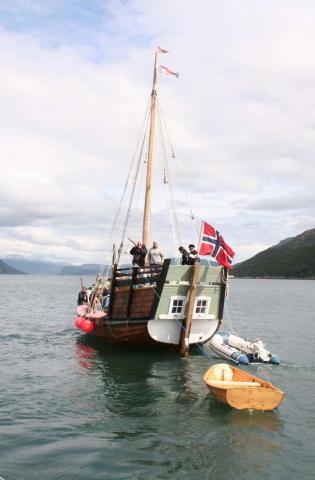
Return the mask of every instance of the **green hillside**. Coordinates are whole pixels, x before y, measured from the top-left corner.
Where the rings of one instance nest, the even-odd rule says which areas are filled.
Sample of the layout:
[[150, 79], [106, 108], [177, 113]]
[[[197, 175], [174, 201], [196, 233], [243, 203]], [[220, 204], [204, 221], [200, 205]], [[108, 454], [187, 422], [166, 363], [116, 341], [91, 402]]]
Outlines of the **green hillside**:
[[315, 279], [315, 228], [304, 232], [296, 237], [283, 240], [279, 244], [261, 252], [250, 259], [236, 265], [233, 270], [234, 277], [248, 277], [271, 278], [304, 278]]

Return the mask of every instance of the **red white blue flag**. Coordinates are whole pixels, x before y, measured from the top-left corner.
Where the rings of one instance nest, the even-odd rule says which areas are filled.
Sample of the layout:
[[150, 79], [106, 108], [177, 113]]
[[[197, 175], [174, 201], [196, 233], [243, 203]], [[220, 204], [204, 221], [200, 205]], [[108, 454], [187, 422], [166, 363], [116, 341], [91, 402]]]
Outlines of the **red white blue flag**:
[[160, 65], [159, 67], [159, 71], [160, 73], [172, 76], [175, 76], [177, 79], [179, 76], [179, 74], [178, 73], [173, 71], [167, 67], [165, 66]]
[[164, 53], [164, 54], [169, 52], [168, 50], [164, 49], [159, 46], [157, 48], [157, 53]]
[[203, 221], [202, 226], [198, 255], [205, 256], [209, 255], [212, 257], [221, 265], [228, 269], [232, 269], [231, 263], [235, 253], [230, 246], [226, 244], [222, 235], [212, 226]]

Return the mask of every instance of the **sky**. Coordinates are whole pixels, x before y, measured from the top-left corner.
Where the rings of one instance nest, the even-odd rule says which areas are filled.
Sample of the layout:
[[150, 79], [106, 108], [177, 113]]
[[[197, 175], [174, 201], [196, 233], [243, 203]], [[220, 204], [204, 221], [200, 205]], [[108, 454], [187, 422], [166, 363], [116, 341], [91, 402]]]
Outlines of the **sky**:
[[[215, 226], [236, 252], [235, 262], [242, 261], [288, 237], [293, 237], [315, 226], [314, 156], [315, 152], [315, 3], [309, 0], [198, 0], [191, 2], [176, 0], [153, 2], [149, 0], [0, 0], [0, 99], [1, 188], [0, 193], [0, 258], [12, 255], [77, 264], [103, 262], [112, 242], [121, 239], [119, 228], [115, 238], [109, 237], [150, 95], [154, 54], [158, 45], [170, 51], [159, 62], [180, 73], [179, 79], [158, 75], [158, 95], [187, 195], [182, 191], [174, 160], [169, 160], [182, 243], [198, 243], [198, 230], [202, 219]], [[155, 152], [151, 240], [157, 240], [168, 255], [174, 254], [178, 240], [172, 233], [166, 187], [163, 183], [162, 148], [157, 146]], [[141, 193], [137, 194], [126, 235], [136, 240], [141, 237]], [[192, 222], [187, 205], [187, 197], [196, 219]]]

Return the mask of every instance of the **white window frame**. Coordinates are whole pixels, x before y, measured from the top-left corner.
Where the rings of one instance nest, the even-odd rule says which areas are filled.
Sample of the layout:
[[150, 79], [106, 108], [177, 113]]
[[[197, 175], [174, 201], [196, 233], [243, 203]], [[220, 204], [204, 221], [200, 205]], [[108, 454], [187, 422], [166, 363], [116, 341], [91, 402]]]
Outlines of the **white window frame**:
[[[179, 295], [175, 296], [171, 296], [170, 299], [168, 315], [169, 315], [176, 319], [179, 318], [184, 318], [185, 313], [186, 301], [186, 297], [184, 296]], [[176, 301], [177, 300], [181, 300], [183, 301], [182, 305], [181, 312], [175, 313], [172, 312], [172, 310], [174, 306], [174, 301]]]
[[[209, 296], [199, 296], [195, 298], [193, 313], [193, 318], [197, 319], [198, 318], [208, 318], [209, 316], [208, 314], [210, 305], [211, 303], [211, 297]], [[202, 313], [198, 313], [196, 312], [197, 308], [197, 305], [198, 301], [206, 301], [205, 311]]]
[[[159, 317], [161, 319], [173, 319], [177, 320], [180, 319], [184, 319], [185, 315], [186, 301], [187, 301], [185, 296], [175, 295], [177, 296], [172, 296], [170, 297], [168, 313], [166, 314], [160, 314]], [[182, 308], [180, 313], [172, 313], [172, 309], [174, 306], [174, 300], [181, 300], [183, 301]]]

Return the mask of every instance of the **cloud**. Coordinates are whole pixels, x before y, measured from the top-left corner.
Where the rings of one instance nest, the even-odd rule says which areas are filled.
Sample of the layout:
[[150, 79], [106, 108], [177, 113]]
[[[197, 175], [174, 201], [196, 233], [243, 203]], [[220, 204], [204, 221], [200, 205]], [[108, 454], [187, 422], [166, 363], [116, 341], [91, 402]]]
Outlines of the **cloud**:
[[[237, 251], [239, 261], [257, 252], [261, 245], [269, 246], [288, 236], [294, 236], [314, 226], [314, 179], [315, 119], [312, 107], [315, 94], [314, 57], [312, 47], [315, 37], [312, 20], [315, 8], [309, 1], [269, 1], [210, 2], [199, 0], [196, 5], [178, 1], [156, 3], [146, 0], [123, 2], [94, 1], [86, 3], [71, 2], [14, 0], [1, 2], [0, 12], [4, 20], [0, 32], [2, 74], [0, 78], [1, 106], [0, 119], [1, 165], [0, 214], [1, 228], [0, 257], [10, 253], [33, 253], [40, 257], [53, 258], [76, 262], [101, 261], [145, 111], [151, 84], [153, 52], [157, 44], [172, 51], [163, 57], [163, 63], [181, 72], [178, 80], [160, 76], [159, 81], [159, 96], [171, 140], [194, 214], [214, 224]], [[176, 242], [171, 227], [167, 185], [163, 184], [162, 150], [157, 141], [154, 174], [152, 233], [170, 254], [174, 252]], [[189, 221], [189, 210], [174, 161], [169, 159], [175, 198], [184, 243], [197, 240], [198, 234]], [[141, 236], [142, 196], [137, 193], [128, 233], [134, 237]], [[122, 227], [121, 219], [116, 237], [120, 239]], [[123, 212], [129, 207], [125, 201]]]
[[261, 198], [255, 201], [248, 205], [248, 209], [256, 211], [269, 211], [273, 213], [275, 212], [282, 216], [284, 211], [291, 211], [295, 212], [302, 211], [308, 211], [311, 206], [315, 205], [315, 196], [313, 192], [306, 193], [296, 192], [292, 191], [286, 196], [277, 196], [275, 195], [268, 198]]

